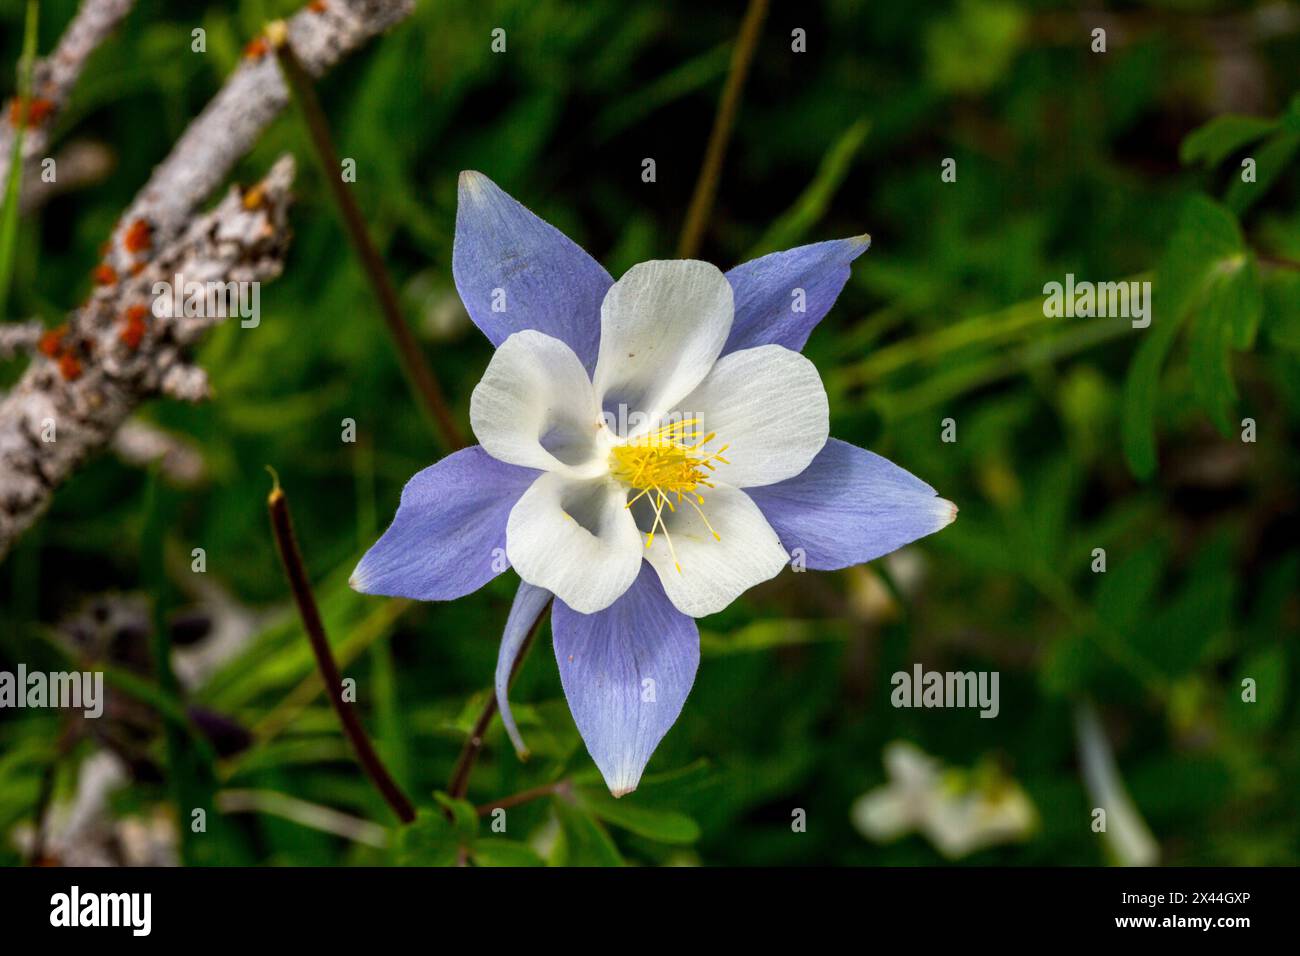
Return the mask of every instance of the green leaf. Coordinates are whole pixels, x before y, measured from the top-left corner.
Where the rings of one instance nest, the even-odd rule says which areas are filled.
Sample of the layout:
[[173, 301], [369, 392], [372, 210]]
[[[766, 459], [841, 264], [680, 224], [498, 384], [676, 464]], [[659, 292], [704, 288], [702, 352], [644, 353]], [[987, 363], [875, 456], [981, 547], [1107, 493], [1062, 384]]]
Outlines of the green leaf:
[[1230, 354], [1234, 346], [1245, 348], [1252, 344], [1259, 321], [1262, 305], [1258, 271], [1252, 254], [1246, 252], [1224, 262], [1212, 273], [1206, 290], [1204, 302], [1196, 311], [1190, 334], [1190, 365], [1193, 375], [1193, 393], [1222, 434], [1227, 434], [1231, 431], [1230, 410], [1237, 397], [1230, 370]]
[[771, 252], [788, 248], [798, 244], [823, 216], [848, 172], [870, 129], [870, 121], [864, 116], [851, 125], [824, 155], [814, 178], [789, 209], [776, 219], [756, 245], [749, 252], [745, 259], [752, 259]]
[[1296, 93], [1292, 97], [1285, 112], [1283, 114], [1281, 120], [1283, 127], [1291, 132], [1300, 133], [1300, 93]]
[[1278, 120], [1233, 114], [1228, 114], [1214, 118], [1185, 137], [1180, 147], [1180, 160], [1186, 165], [1201, 162], [1210, 167], [1215, 167], [1230, 155], [1245, 146], [1273, 132], [1279, 125]]
[[619, 97], [612, 105], [601, 111], [592, 123], [592, 141], [596, 144], [602, 143], [618, 133], [634, 125], [656, 110], [698, 91], [727, 73], [731, 55], [731, 43], [723, 43], [676, 66], [640, 89]]
[[561, 829], [561, 838], [557, 843], [551, 863], [555, 865], [580, 866], [623, 866], [623, 860], [615, 844], [604, 829], [587, 810], [561, 798], [553, 801], [554, 810]]
[[[1280, 644], [1256, 651], [1242, 662], [1234, 683], [1229, 685], [1226, 710], [1230, 720], [1235, 726], [1248, 730], [1258, 731], [1270, 727], [1282, 713], [1287, 694], [1287, 666], [1285, 650]], [[1243, 682], [1248, 678], [1254, 681], [1255, 700], [1251, 703], [1242, 699]]]
[[1180, 315], [1170, 315], [1164, 322], [1152, 322], [1152, 327], [1135, 354], [1125, 381], [1121, 427], [1123, 445], [1126, 457], [1135, 476], [1146, 480], [1154, 473], [1156, 465], [1155, 428], [1154, 422], [1160, 372], [1165, 359], [1177, 335], [1181, 319]]
[[1045, 693], [1060, 696], [1075, 694], [1086, 686], [1098, 667], [1098, 658], [1095, 645], [1081, 633], [1063, 635], [1055, 639], [1047, 646], [1039, 672], [1039, 682]]
[[604, 789], [582, 787], [575, 792], [578, 805], [599, 819], [648, 839], [671, 844], [691, 844], [700, 838], [699, 825], [691, 818], [677, 811], [655, 808], [635, 800], [634, 794], [616, 800]]
[[460, 832], [441, 810], [424, 808], [418, 811], [416, 821], [395, 831], [393, 854], [396, 864], [400, 866], [453, 866], [457, 864], [461, 845]]
[[852, 636], [852, 628], [847, 623], [828, 621], [811, 621], [788, 618], [773, 618], [755, 621], [727, 633], [721, 633], [706, 629], [700, 633], [701, 654], [705, 657], [717, 657], [745, 653], [766, 652], [779, 648], [849, 640]]
[[1149, 607], [1155, 595], [1167, 562], [1167, 548], [1161, 540], [1155, 540], [1147, 543], [1110, 568], [1101, 578], [1096, 595], [1095, 606], [1098, 616], [1110, 626], [1121, 632], [1126, 632], [1140, 625], [1147, 617]]
[[995, 0], [960, 0], [955, 12], [932, 22], [925, 34], [926, 67], [929, 80], [941, 91], [956, 93], [981, 93], [993, 86], [1006, 74], [1026, 32], [1027, 14], [1016, 5]]
[[1274, 182], [1291, 161], [1300, 145], [1300, 132], [1286, 132], [1273, 136], [1256, 151], [1256, 182], [1244, 182], [1237, 174], [1225, 198], [1226, 205], [1239, 216], [1266, 194]]
[[1270, 276], [1270, 280], [1263, 288], [1265, 303], [1261, 320], [1261, 326], [1265, 336], [1271, 345], [1292, 352], [1300, 353], [1300, 273], [1279, 271]]
[[[1221, 411], [1224, 406], [1224, 368], [1228, 358], [1221, 352], [1212, 355], [1211, 345], [1218, 346], [1222, 325], [1231, 319], [1243, 339], [1258, 321], [1258, 302], [1252, 307], [1250, 289], [1243, 287], [1216, 288], [1244, 271], [1243, 283], [1258, 282], [1235, 217], [1227, 208], [1199, 194], [1188, 201], [1157, 272], [1152, 324], [1136, 353], [1126, 376], [1121, 427], [1124, 451], [1135, 476], [1149, 479], [1156, 467], [1155, 422], [1159, 380], [1164, 363], [1181, 326], [1199, 301], [1212, 313], [1208, 318], [1202, 315], [1201, 342], [1195, 371], [1203, 381], [1195, 387], [1206, 408]], [[1238, 307], [1254, 311], [1237, 320], [1232, 311]]]
[[1129, 634], [1129, 645], [1146, 660], [1171, 677], [1188, 675], [1212, 653], [1230, 634], [1232, 628], [1231, 613], [1236, 593], [1236, 581], [1233, 571], [1233, 543], [1229, 533], [1215, 533], [1197, 550], [1185, 572], [1185, 579], [1175, 593], [1162, 601]]
[[440, 791], [434, 793], [434, 797], [438, 804], [451, 816], [452, 824], [463, 837], [471, 841], [476, 834], [478, 827], [478, 817], [477, 812], [473, 804], [463, 799], [453, 798]]
[[485, 839], [477, 843], [473, 855], [473, 860], [477, 865], [487, 867], [539, 867], [545, 865], [545, 861], [528, 845], [518, 841], [499, 839]]

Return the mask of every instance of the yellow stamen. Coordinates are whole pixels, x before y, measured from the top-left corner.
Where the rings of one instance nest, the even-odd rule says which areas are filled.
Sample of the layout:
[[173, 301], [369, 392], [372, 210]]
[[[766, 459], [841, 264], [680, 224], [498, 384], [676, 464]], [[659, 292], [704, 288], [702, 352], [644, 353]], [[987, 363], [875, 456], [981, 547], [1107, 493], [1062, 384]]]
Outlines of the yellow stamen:
[[710, 454], [703, 449], [717, 436], [712, 432], [700, 437], [699, 418], [693, 418], [667, 424], [651, 432], [612, 449], [610, 457], [611, 476], [639, 492], [625, 504], [628, 508], [649, 494], [655, 520], [646, 536], [646, 548], [651, 546], [658, 530], [662, 531], [677, 570], [682, 571], [663, 518], [663, 508], [675, 513], [674, 497], [678, 504], [685, 500], [698, 513], [715, 540], [722, 540], [701, 509], [705, 499], [696, 489], [715, 487], [708, 479], [718, 463], [730, 464], [722, 455], [729, 446], [725, 446]]

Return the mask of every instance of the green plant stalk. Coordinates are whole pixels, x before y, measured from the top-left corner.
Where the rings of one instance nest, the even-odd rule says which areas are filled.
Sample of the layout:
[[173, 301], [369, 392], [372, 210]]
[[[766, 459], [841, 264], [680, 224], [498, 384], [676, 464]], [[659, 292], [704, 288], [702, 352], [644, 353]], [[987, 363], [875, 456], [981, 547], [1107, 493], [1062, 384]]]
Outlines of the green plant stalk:
[[768, 0], [750, 0], [738, 35], [726, 81], [677, 250], [677, 258], [693, 258], [699, 250], [713, 205], [727, 147], [739, 109], [742, 92], [756, 48], [768, 7]]
[[774, 221], [761, 238], [745, 255], [746, 260], [754, 258], [797, 245], [821, 218], [850, 169], [871, 128], [869, 118], [862, 117], [852, 124], [824, 155], [812, 180], [791, 206]]
[[441, 387], [403, 316], [397, 294], [382, 258], [370, 237], [364, 217], [351, 192], [341, 178], [341, 165], [324, 111], [316, 94], [312, 80], [292, 50], [283, 21], [268, 25], [267, 33], [289, 87], [304, 119], [322, 174], [341, 217], [349, 242], [373, 290], [407, 379], [443, 444], [454, 451], [466, 447], [467, 443], [447, 404]]
[[[913, 337], [878, 349], [862, 361], [840, 368], [833, 373], [843, 386], [865, 385], [877, 381], [914, 362], [944, 357], [951, 352], [973, 345], [990, 344], [1015, 339], [1022, 334], [1048, 323], [1066, 321], [1044, 315], [1041, 297], [1013, 304], [998, 311], [965, 319], [926, 335]], [[1118, 281], [1127, 282], [1149, 280], [1153, 274], [1142, 272]]]
[[0, 321], [5, 320], [8, 312], [8, 302], [13, 272], [13, 261], [15, 256], [22, 173], [22, 149], [31, 95], [32, 81], [38, 34], [39, 8], [38, 0], [28, 0], [21, 65], [19, 69], [18, 92], [20, 107], [20, 121], [15, 130], [8, 173], [4, 191], [3, 208], [0, 212]]
[[1023, 346], [1013, 355], [992, 354], [915, 387], [876, 395], [874, 399], [886, 421], [897, 421], [1015, 374], [1066, 358], [1129, 333], [1131, 328], [1119, 320], [1098, 320], [1045, 342]]

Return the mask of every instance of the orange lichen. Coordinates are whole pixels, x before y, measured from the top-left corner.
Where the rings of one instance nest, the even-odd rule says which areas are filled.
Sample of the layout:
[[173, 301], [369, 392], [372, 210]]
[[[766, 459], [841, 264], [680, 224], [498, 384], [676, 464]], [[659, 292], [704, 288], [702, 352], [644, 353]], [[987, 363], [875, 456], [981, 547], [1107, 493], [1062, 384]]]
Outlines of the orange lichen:
[[152, 228], [148, 221], [142, 218], [136, 218], [127, 229], [123, 239], [124, 246], [127, 252], [134, 254], [149, 249], [152, 241]]
[[62, 349], [62, 341], [68, 330], [68, 326], [64, 324], [47, 331], [41, 337], [38, 348], [41, 353], [50, 358], [56, 357]]
[[20, 97], [16, 97], [10, 101], [9, 114], [9, 121], [13, 127], [24, 126], [30, 128], [41, 125], [50, 115], [54, 109], [54, 103], [48, 99], [38, 98], [32, 98], [25, 101]]
[[327, 3], [323, 0], [311, 0], [311, 2], [307, 4], [309, 10], [315, 13], [323, 13], [327, 8]]
[[244, 48], [243, 54], [246, 59], [259, 59], [264, 56], [269, 52], [269, 45], [264, 37], [259, 36], [250, 41]]
[[144, 305], [133, 305], [127, 309], [119, 336], [120, 341], [132, 350], [138, 348], [147, 330], [145, 318], [149, 311]]
[[117, 272], [112, 267], [106, 263], [102, 263], [93, 270], [93, 278], [96, 284], [102, 286], [107, 286], [114, 285], [118, 280]]
[[71, 352], [65, 350], [59, 358], [59, 371], [63, 378], [68, 381], [75, 381], [82, 373], [81, 361]]
[[254, 210], [259, 208], [263, 203], [265, 197], [264, 192], [264, 187], [260, 184], [251, 187], [243, 194], [242, 201], [243, 207], [247, 210]]

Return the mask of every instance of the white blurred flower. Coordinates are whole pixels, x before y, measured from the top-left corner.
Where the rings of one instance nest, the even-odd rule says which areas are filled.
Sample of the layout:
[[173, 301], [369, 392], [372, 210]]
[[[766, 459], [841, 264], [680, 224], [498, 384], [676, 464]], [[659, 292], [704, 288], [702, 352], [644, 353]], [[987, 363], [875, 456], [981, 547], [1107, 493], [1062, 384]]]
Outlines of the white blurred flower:
[[939, 761], [908, 742], [896, 741], [887, 745], [882, 756], [890, 782], [859, 797], [850, 813], [855, 827], [866, 837], [876, 842], [887, 842], [913, 831], [921, 832], [946, 858], [955, 859], [994, 844], [1019, 841], [1031, 834], [1037, 825], [1037, 812], [1021, 787], [992, 763], [983, 763], [971, 771], [947, 768]]
[[[75, 791], [69, 799], [57, 801], [49, 808], [41, 856], [41, 864], [75, 867], [148, 866], [176, 866], [178, 862], [178, 836], [174, 817], [161, 807], [150, 809], [143, 814], [115, 818], [110, 804], [114, 794], [130, 783], [129, 770], [121, 758], [107, 750], [99, 750], [87, 757], [79, 766]], [[24, 856], [31, 856], [36, 843], [36, 830], [29, 820], [11, 830], [10, 841]]]

